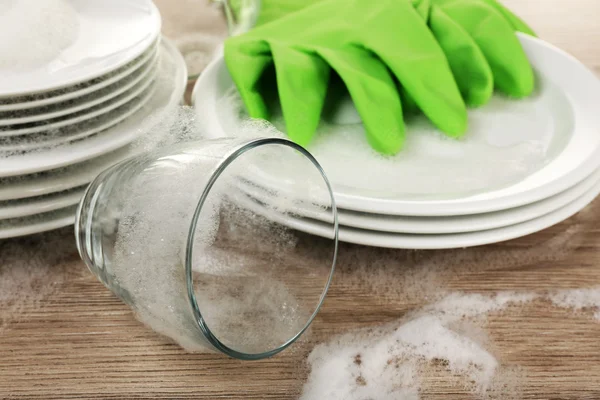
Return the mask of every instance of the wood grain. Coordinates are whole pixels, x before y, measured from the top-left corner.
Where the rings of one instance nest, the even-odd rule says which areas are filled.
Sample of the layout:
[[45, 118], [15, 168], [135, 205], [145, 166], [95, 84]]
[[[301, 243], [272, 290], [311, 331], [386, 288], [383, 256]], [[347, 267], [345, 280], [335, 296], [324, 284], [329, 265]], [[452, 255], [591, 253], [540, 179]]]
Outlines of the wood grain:
[[[580, 288], [600, 285], [600, 199], [574, 217], [552, 228], [524, 238], [489, 246], [449, 251], [395, 251], [349, 245], [341, 245], [339, 267], [327, 299], [310, 332], [289, 350], [269, 360], [242, 362], [214, 354], [187, 354], [166, 339], [155, 334], [135, 320], [129, 308], [120, 302], [88, 272], [77, 256], [71, 228], [27, 238], [0, 241], [0, 398], [21, 399], [62, 399], [79, 398], [102, 399], [144, 398], [187, 399], [296, 399], [307, 376], [305, 358], [314, 344], [356, 327], [393, 321], [427, 301], [426, 295], [444, 290], [486, 293], [507, 290], [549, 290], [559, 288]], [[519, 368], [522, 399], [600, 399], [600, 325], [587, 310], [579, 313], [556, 308], [546, 301], [538, 300], [507, 313], [490, 315], [487, 327], [502, 363]], [[542, 37], [571, 53], [590, 67], [600, 71], [600, 0], [504, 0], [506, 5], [524, 17]], [[422, 394], [423, 399], [472, 399], [447, 377], [441, 375], [428, 381]]]

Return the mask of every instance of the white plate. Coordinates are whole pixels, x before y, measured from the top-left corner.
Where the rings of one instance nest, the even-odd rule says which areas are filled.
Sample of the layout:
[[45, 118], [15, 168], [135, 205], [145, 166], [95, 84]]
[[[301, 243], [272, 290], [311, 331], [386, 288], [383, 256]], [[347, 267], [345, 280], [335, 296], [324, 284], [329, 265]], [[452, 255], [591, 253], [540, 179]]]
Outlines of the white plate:
[[[338, 206], [343, 209], [389, 215], [418, 216], [449, 216], [491, 212], [520, 206], [547, 198], [563, 191], [579, 182], [600, 166], [600, 114], [597, 109], [600, 104], [600, 81], [583, 65], [571, 56], [551, 45], [533, 37], [519, 34], [519, 38], [531, 62], [541, 79], [538, 85], [538, 96], [525, 100], [535, 103], [529, 109], [532, 115], [522, 114], [514, 116], [512, 126], [507, 125], [504, 134], [527, 135], [530, 130], [529, 121], [536, 120], [535, 111], [544, 104], [536, 104], [537, 99], [543, 99], [548, 108], [544, 112], [551, 120], [547, 122], [569, 130], [563, 133], [553, 148], [554, 158], [522, 179], [502, 188], [495, 187], [480, 193], [462, 194], [452, 198], [449, 193], [434, 199], [429, 196], [417, 197], [395, 192], [391, 182], [388, 189], [376, 193], [363, 187], [342, 186], [328, 167], [330, 160], [314, 152], [313, 154], [324, 168], [333, 185]], [[221, 55], [207, 67], [196, 84], [193, 96], [200, 122], [211, 137], [229, 136], [235, 132], [226, 129], [228, 122], [219, 118], [219, 102], [234, 87]], [[520, 106], [517, 102], [493, 102], [480, 110], [492, 117], [507, 113], [502, 108], [509, 104], [511, 108], [518, 111]], [[352, 165], [352, 175], [347, 176], [347, 181], [352, 181], [360, 169], [355, 160], [348, 160]], [[368, 178], [371, 171], [363, 167], [360, 178]], [[501, 120], [488, 127], [492, 131], [505, 122]], [[494, 135], [495, 140], [505, 140], [505, 135]], [[546, 126], [538, 127], [542, 135], [546, 134]], [[336, 153], [332, 153], [332, 158], [337, 163]], [[500, 163], [496, 168], [504, 168]]]
[[48, 195], [30, 198], [0, 202], [0, 220], [16, 218], [39, 214], [56, 210], [70, 206], [76, 205], [82, 197], [86, 187], [79, 187], [68, 191], [53, 193]]
[[[582, 195], [600, 181], [600, 170], [599, 169], [574, 186], [552, 197], [522, 206], [510, 209], [488, 213], [448, 217], [427, 217], [393, 216], [363, 213], [337, 208], [339, 224], [348, 227], [381, 232], [420, 234], [444, 234], [470, 232], [488, 230], [521, 223], [539, 217], [563, 207]], [[303, 217], [325, 222], [331, 221], [331, 213], [314, 207], [310, 209], [291, 209], [287, 211]], [[240, 188], [248, 195], [264, 204], [269, 205], [272, 200], [267, 192], [258, 188], [254, 185], [241, 185]]]
[[126, 146], [117, 150], [99, 157], [88, 161], [58, 169], [29, 175], [0, 178], [0, 201], [13, 200], [45, 195], [51, 193], [64, 191], [90, 183], [99, 173], [111, 166], [129, 157], [133, 156], [135, 152], [132, 146]]
[[76, 124], [54, 131], [21, 136], [0, 137], [0, 152], [8, 152], [27, 151], [34, 150], [41, 151], [41, 149], [68, 143], [83, 139], [111, 128], [132, 115], [145, 105], [153, 95], [156, 89], [155, 80], [156, 75], [154, 72], [147, 80], [141, 83], [139, 88], [133, 88], [130, 93], [124, 95], [124, 98], [118, 100], [119, 104], [117, 108], [97, 117], [88, 120], [84, 123]]
[[47, 106], [3, 113], [0, 110], [0, 126], [6, 126], [20, 124], [26, 124], [41, 121], [45, 121], [71, 114], [102, 104], [108, 104], [108, 101], [126, 93], [151, 76], [157, 68], [158, 62], [158, 54], [151, 59], [137, 72], [103, 89], [78, 98], [70, 101], [57, 103]]
[[76, 113], [52, 120], [36, 122], [29, 124], [5, 126], [0, 126], [0, 137], [12, 137], [16, 136], [29, 135], [33, 133], [50, 132], [56, 132], [62, 130], [77, 131], [78, 126], [76, 125], [104, 115], [126, 103], [142, 93], [146, 89], [151, 86], [156, 73], [153, 73], [139, 84], [126, 92], [107, 102]]
[[73, 224], [75, 219], [76, 206], [65, 208], [59, 210], [32, 216], [4, 220], [0, 220], [0, 239], [23, 236], [47, 231], [67, 226]]
[[77, 36], [73, 43], [56, 55], [54, 59], [37, 67], [21, 68], [5, 68], [0, 71], [0, 97], [11, 97], [57, 89], [83, 82], [116, 70], [146, 51], [160, 34], [161, 22], [159, 11], [150, 0], [106, 0], [100, 1], [72, 0], [68, 3], [75, 9], [78, 26]]
[[38, 151], [52, 147], [69, 143], [84, 139], [100, 133], [113, 127], [131, 116], [146, 104], [154, 93], [156, 87], [152, 86], [141, 94], [125, 104], [112, 111], [106, 115], [85, 124], [80, 131], [74, 129], [70, 129], [63, 132], [44, 133], [29, 135], [25, 136], [26, 140], [22, 140], [20, 136], [5, 138], [0, 138], [0, 152], [20, 152], [33, 150]]
[[120, 124], [100, 134], [88, 139], [43, 151], [11, 156], [0, 160], [0, 177], [23, 175], [54, 169], [88, 160], [122, 147], [131, 142], [144, 132], [144, 127], [139, 125], [149, 116], [156, 115], [181, 101], [187, 81], [187, 71], [183, 58], [176, 48], [167, 40], [162, 39], [161, 64], [155, 92], [151, 99], [144, 107]]
[[[600, 182], [596, 182], [594, 186], [577, 199], [563, 207], [537, 218], [521, 223], [496, 229], [464, 233], [439, 235], [427, 235], [392, 233], [379, 232], [339, 226], [339, 241], [378, 247], [413, 249], [443, 249], [468, 247], [489, 244], [513, 239], [531, 234], [540, 231], [558, 223], [574, 215], [595, 199], [600, 192]], [[268, 218], [297, 230], [331, 239], [331, 225], [314, 220], [295, 218], [274, 212], [262, 206], [248, 198], [242, 205]]]
[[0, 112], [20, 111], [32, 108], [42, 107], [79, 98], [101, 90], [122, 80], [132, 75], [138, 74], [148, 63], [150, 59], [154, 58], [158, 53], [160, 40], [157, 40], [151, 47], [140, 56], [117, 70], [98, 78], [76, 85], [55, 91], [46, 92], [36, 95], [0, 99]]

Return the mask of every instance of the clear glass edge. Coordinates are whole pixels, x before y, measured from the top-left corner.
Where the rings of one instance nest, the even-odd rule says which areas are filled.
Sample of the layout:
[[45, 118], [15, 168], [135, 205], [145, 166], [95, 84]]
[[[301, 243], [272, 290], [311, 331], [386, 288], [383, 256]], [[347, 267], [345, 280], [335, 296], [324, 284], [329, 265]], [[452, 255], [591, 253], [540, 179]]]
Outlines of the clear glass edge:
[[[243, 360], [257, 360], [270, 357], [284, 350], [296, 341], [309, 327], [318, 313], [328, 292], [336, 266], [339, 241], [338, 219], [336, 203], [331, 185], [323, 169], [315, 158], [303, 147], [289, 140], [281, 138], [254, 138], [243, 142], [225, 156], [213, 170], [200, 198], [197, 205], [191, 221], [187, 239], [185, 254], [185, 269], [188, 297], [195, 321], [205, 337], [214, 348], [231, 357]], [[233, 161], [246, 152], [255, 148], [270, 144], [277, 144], [287, 146], [298, 151], [303, 155], [317, 168], [327, 187], [331, 201], [331, 208], [334, 218], [334, 253], [330, 273], [318, 303], [305, 325], [299, 332], [282, 345], [270, 351], [254, 354], [240, 352], [229, 347], [221, 342], [210, 330], [203, 318], [197, 303], [193, 285], [192, 264], [193, 246], [195, 233], [199, 217], [204, 203], [217, 179]]]

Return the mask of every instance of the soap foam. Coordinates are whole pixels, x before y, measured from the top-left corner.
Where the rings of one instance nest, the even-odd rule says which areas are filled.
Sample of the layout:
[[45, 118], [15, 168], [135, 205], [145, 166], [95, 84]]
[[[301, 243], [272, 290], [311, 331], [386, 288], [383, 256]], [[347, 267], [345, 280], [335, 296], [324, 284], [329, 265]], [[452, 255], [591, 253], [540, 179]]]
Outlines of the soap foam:
[[[183, 140], [186, 134], [190, 134], [189, 130], [176, 130], [183, 128], [186, 123], [194, 123], [194, 119], [183, 115], [183, 108], [176, 104], [167, 106], [157, 109], [155, 98], [157, 93], [164, 93], [173, 83], [173, 77], [170, 73], [174, 67], [174, 62], [167, 57], [161, 57], [158, 76], [138, 95], [111, 111], [74, 124], [67, 123], [74, 115], [69, 115], [57, 118], [53, 122], [65, 120], [65, 126], [52, 129], [44, 129], [44, 122], [35, 123], [19, 126], [23, 128], [33, 128], [38, 132], [0, 138], [0, 159], [4, 158], [17, 157], [25, 153], [45, 152], [55, 148], [67, 148], [82, 141], [107, 134], [125, 125], [129, 129], [138, 131], [137, 139], [130, 147], [141, 151], [150, 150], [164, 143], [171, 143], [177, 140]], [[89, 113], [106, 106], [101, 104], [78, 112], [83, 117]], [[131, 123], [131, 115], [148, 115], [135, 124]], [[192, 137], [200, 137], [199, 131], [195, 130]], [[7, 128], [0, 126], [0, 131]]]
[[[497, 189], [518, 181], [542, 167], [546, 162], [557, 154], [555, 142], [562, 141], [570, 129], [553, 124], [553, 104], [541, 107], [539, 103], [549, 103], [554, 95], [551, 87], [541, 95], [519, 102], [496, 97], [487, 108], [470, 112], [471, 128], [465, 137], [460, 139], [449, 138], [437, 130], [423, 117], [408, 119], [404, 148], [396, 156], [383, 156], [369, 146], [362, 124], [335, 124], [324, 118], [313, 141], [307, 148], [323, 167], [328, 177], [337, 190], [362, 195], [401, 198], [406, 200], [450, 198], [477, 193], [483, 190]], [[273, 112], [272, 124], [249, 120], [245, 113], [243, 104], [236, 90], [232, 89], [219, 101], [218, 108], [219, 121], [227, 135], [238, 136], [243, 133], [261, 136], [285, 137], [283, 121], [280, 114]], [[502, 127], [523, 126], [522, 121], [528, 121], [523, 115], [533, 118], [535, 123], [529, 121], [532, 133], [514, 140], [500, 139], [496, 137], [516, 136]], [[504, 116], [502, 121], [495, 117], [494, 110], [502, 110]], [[239, 129], [250, 124], [255, 129]]]
[[468, 321], [476, 317], [482, 317], [491, 312], [500, 312], [509, 307], [531, 301], [535, 296], [507, 292], [491, 296], [454, 293], [436, 303], [421, 309], [405, 319], [383, 326], [356, 331], [338, 337], [327, 343], [316, 346], [307, 359], [311, 371], [301, 396], [302, 400], [331, 399], [419, 399], [429, 377], [445, 373], [456, 379], [471, 392], [481, 397], [508, 399], [517, 394], [518, 378], [513, 367], [502, 365], [496, 356], [486, 349], [489, 339], [484, 331], [457, 327], [459, 322]]
[[[72, 238], [72, 229], [61, 230], [23, 238], [0, 240], [0, 311], [0, 334], [4, 331], [9, 329], [21, 320], [26, 319], [29, 314], [42, 310], [45, 305], [44, 301], [55, 293], [67, 279], [70, 272], [69, 264], [78, 258]], [[78, 268], [77, 273], [86, 274], [85, 270]]]
[[79, 22], [77, 13], [68, 0], [5, 0], [0, 3], [0, 37], [4, 39], [0, 41], [0, 69], [25, 69], [40, 67], [58, 57], [60, 53], [75, 41], [79, 28]]
[[[309, 315], [300, 306], [298, 300], [284, 283], [274, 279], [268, 274], [261, 276], [251, 263], [260, 261], [260, 249], [253, 248], [254, 240], [250, 241], [247, 248], [236, 246], [244, 243], [238, 239], [252, 236], [265, 247], [264, 251], [267, 255], [295, 245], [286, 235], [280, 235], [267, 225], [254, 222], [260, 218], [244, 213], [237, 213], [229, 218], [213, 210], [204, 215], [196, 231], [193, 266], [196, 295], [200, 310], [211, 331], [225, 344], [249, 353], [257, 353], [274, 348], [291, 338], [290, 331], [299, 332]], [[189, 218], [200, 195], [193, 190], [198, 174], [183, 174], [166, 178], [150, 175], [136, 184], [132, 191], [137, 194], [127, 202], [125, 213], [133, 216], [119, 224], [113, 271], [119, 285], [125, 292], [122, 297], [134, 305], [138, 318], [158, 332], [168, 335], [189, 351], [206, 351], [206, 343], [188, 311], [187, 287], [183, 278], [183, 248], [189, 225]], [[219, 231], [218, 239], [231, 244], [231, 248], [213, 247]], [[271, 242], [259, 240], [262, 235], [268, 236]], [[265, 326], [273, 327], [267, 333]], [[251, 258], [250, 252], [258, 252]], [[227, 229], [234, 234], [228, 236]]]
[[579, 289], [571, 289], [556, 291], [549, 294], [548, 297], [552, 302], [556, 306], [569, 309], [576, 311], [580, 311], [588, 309], [594, 312], [594, 318], [600, 321], [600, 287], [591, 287], [593, 288]]

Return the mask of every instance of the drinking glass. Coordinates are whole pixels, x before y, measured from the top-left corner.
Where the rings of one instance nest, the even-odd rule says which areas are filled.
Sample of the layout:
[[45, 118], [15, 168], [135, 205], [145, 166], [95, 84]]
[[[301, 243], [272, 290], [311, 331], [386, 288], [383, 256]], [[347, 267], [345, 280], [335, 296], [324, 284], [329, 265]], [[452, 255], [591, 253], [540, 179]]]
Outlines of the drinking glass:
[[[189, 351], [215, 350], [239, 359], [258, 359], [274, 355], [291, 344], [306, 330], [322, 304], [334, 271], [338, 242], [337, 213], [331, 187], [320, 165], [305, 149], [286, 139], [271, 138], [207, 140], [177, 144], [129, 159], [106, 170], [91, 183], [79, 205], [75, 226], [77, 246], [82, 259], [103, 284], [132, 308], [139, 319], [157, 331], [172, 338]], [[316, 212], [329, 214], [328, 234], [318, 238], [292, 228], [299, 218], [307, 220]]]

